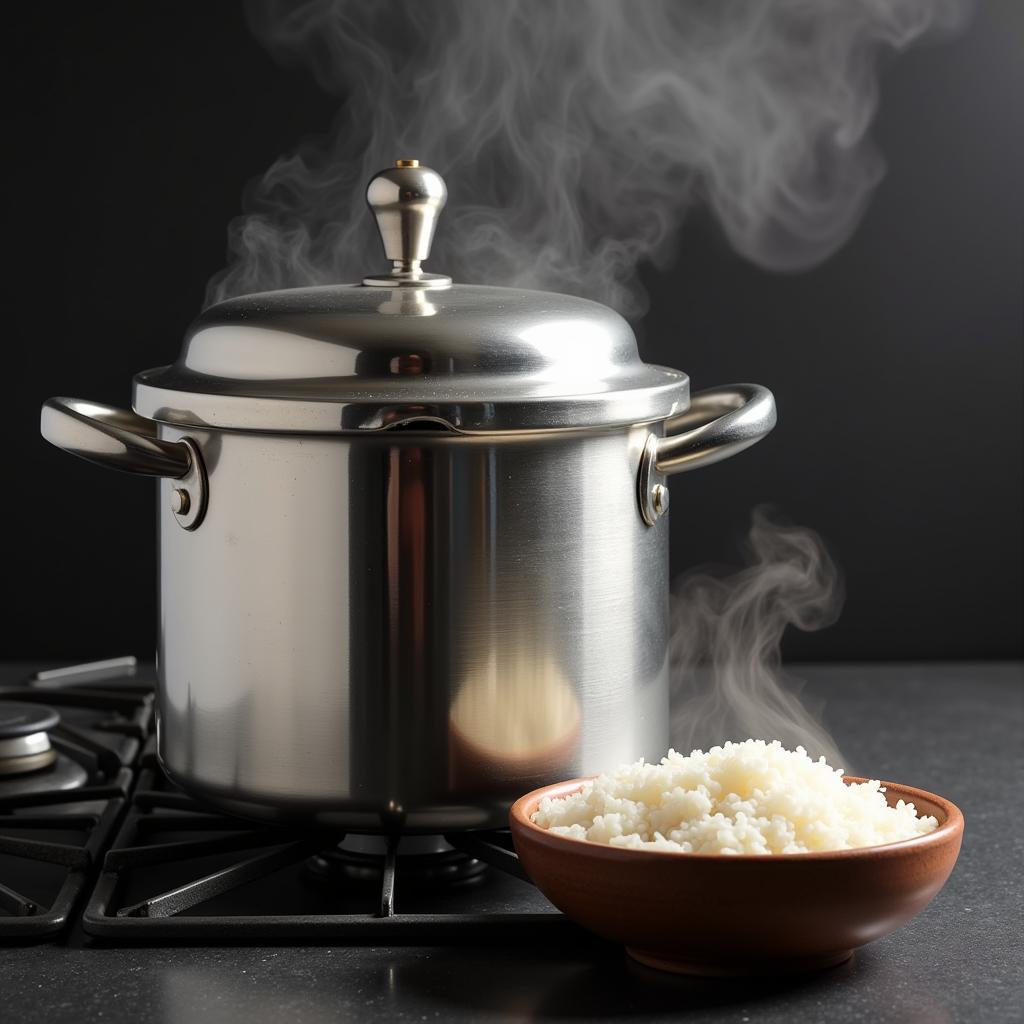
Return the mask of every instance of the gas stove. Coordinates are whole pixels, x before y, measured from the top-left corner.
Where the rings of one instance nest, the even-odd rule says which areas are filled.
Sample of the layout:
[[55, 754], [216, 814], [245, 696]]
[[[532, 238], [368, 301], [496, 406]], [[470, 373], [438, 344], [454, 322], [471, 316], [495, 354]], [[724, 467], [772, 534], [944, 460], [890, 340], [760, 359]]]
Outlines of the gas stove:
[[150, 733], [153, 719], [153, 675], [129, 657], [94, 664], [37, 673], [20, 685], [0, 688], [0, 938], [34, 940], [56, 936], [69, 925], [113, 836], [128, 801], [134, 778], [133, 768]]
[[0, 688], [0, 940], [15, 941], [61, 940], [73, 931], [83, 943], [126, 945], [294, 940], [407, 945], [488, 941], [554, 941], [577, 930], [530, 883], [517, 860], [507, 829], [456, 833], [439, 836], [368, 836], [257, 824], [228, 816], [196, 801], [169, 782], [158, 765], [152, 733], [155, 678], [152, 668], [129, 657], [38, 673], [20, 685]]

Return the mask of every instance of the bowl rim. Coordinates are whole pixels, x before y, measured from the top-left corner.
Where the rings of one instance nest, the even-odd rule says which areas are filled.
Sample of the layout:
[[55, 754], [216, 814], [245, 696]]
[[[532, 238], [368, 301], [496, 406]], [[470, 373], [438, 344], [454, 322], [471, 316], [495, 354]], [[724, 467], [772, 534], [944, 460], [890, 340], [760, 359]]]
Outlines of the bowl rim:
[[[566, 796], [581, 789], [584, 784], [598, 777], [593, 775], [551, 784], [536, 789], [518, 798], [510, 808], [509, 819], [514, 835], [518, 827], [533, 841], [552, 847], [571, 849], [581, 855], [632, 861], [637, 857], [686, 862], [690, 861], [747, 864], [784, 864], [833, 861], [872, 857], [897, 857], [919, 853], [962, 837], [964, 822], [963, 813], [952, 801], [926, 790], [894, 782], [879, 781], [880, 786], [898, 793], [900, 799], [916, 801], [918, 797], [937, 805], [946, 816], [931, 833], [886, 843], [840, 850], [799, 852], [784, 854], [741, 854], [699, 853], [668, 850], [625, 848], [553, 833], [532, 821], [527, 813], [527, 806], [538, 803], [546, 796]], [[874, 781], [861, 777], [844, 775], [846, 785]]]

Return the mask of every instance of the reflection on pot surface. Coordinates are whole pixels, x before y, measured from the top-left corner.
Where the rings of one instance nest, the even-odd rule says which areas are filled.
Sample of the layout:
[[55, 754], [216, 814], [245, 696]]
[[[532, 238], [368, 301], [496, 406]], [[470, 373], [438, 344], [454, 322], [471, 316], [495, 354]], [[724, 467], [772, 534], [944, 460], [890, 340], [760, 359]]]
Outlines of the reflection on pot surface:
[[514, 779], [521, 788], [535, 778], [559, 776], [575, 761], [580, 735], [580, 706], [577, 696], [550, 654], [533, 659], [528, 652], [513, 649], [502, 656], [494, 651], [477, 672], [463, 682], [451, 706], [451, 765], [454, 790], [469, 792], [482, 785], [492, 788], [504, 780]]

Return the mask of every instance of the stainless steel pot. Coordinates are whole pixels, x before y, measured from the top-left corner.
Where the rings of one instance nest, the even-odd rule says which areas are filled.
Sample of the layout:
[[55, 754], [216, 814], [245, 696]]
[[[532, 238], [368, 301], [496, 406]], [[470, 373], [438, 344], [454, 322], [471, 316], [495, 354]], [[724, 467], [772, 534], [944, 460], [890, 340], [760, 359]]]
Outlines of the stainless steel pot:
[[563, 295], [457, 284], [421, 269], [446, 192], [439, 175], [407, 160], [375, 177], [367, 190], [394, 270], [356, 285], [278, 291], [228, 300], [205, 311], [191, 329], [177, 363], [135, 377], [132, 413], [63, 397], [43, 405], [41, 431], [52, 444], [102, 465], [157, 477], [160, 569], [158, 756], [171, 778], [198, 796], [253, 818], [313, 820], [353, 830], [436, 831], [502, 825], [512, 797], [533, 786], [665, 752], [667, 736], [667, 475], [719, 460], [759, 440], [775, 423], [773, 396], [757, 385], [737, 385], [690, 396], [686, 374], [641, 362], [630, 327], [598, 303]]

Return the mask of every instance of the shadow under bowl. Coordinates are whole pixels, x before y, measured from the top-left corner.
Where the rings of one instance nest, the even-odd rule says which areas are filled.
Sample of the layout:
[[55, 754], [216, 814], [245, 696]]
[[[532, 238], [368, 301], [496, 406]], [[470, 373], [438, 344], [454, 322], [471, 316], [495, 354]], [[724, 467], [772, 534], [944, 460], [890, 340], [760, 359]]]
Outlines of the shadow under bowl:
[[[520, 798], [510, 809], [510, 822], [515, 849], [528, 875], [547, 898], [572, 920], [606, 939], [624, 944], [631, 957], [653, 968], [697, 975], [748, 975], [803, 971], [829, 967], [850, 958], [853, 949], [891, 933], [927, 906], [949, 877], [959, 853], [964, 825], [963, 813], [948, 800], [917, 788], [884, 782], [890, 806], [901, 799], [914, 803], [919, 815], [935, 815], [939, 827], [927, 835], [883, 845], [828, 852], [767, 855], [696, 854], [620, 848], [554, 834], [530, 821], [543, 798], [564, 796], [579, 790], [588, 779], [577, 779], [540, 788]], [[866, 780], [846, 776], [847, 784]]]

